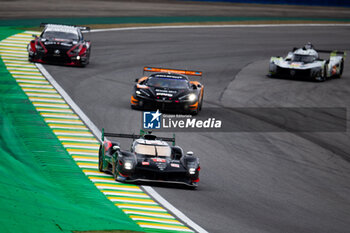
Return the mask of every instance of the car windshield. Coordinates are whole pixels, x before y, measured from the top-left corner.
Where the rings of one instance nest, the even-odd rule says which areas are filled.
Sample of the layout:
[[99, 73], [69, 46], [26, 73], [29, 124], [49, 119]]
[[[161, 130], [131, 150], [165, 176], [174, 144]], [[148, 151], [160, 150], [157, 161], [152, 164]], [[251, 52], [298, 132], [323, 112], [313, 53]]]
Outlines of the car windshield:
[[42, 36], [44, 38], [52, 39], [55, 38], [61, 39], [74, 40], [78, 40], [78, 34], [70, 32], [58, 31], [48, 31], [48, 30], [44, 32]]
[[149, 86], [155, 87], [166, 88], [183, 89], [188, 88], [188, 81], [184, 79], [165, 78], [152, 77], [148, 79], [147, 84]]
[[298, 62], [311, 63], [315, 61], [316, 60], [315, 56], [308, 55], [304, 55], [294, 54], [292, 61], [294, 62]]
[[163, 145], [151, 145], [141, 144], [137, 144], [135, 147], [135, 153], [147, 155], [152, 156], [157, 156], [170, 157], [171, 155], [171, 150], [169, 146]]

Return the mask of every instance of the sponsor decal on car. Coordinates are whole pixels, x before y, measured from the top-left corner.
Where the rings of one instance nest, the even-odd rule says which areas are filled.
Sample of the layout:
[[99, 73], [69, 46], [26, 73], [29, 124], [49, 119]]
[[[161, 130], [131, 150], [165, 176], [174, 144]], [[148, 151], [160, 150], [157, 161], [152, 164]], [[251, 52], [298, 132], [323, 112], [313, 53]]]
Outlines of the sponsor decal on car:
[[175, 163], [171, 163], [170, 166], [172, 167], [179, 168], [180, 166], [180, 165]]
[[291, 63], [290, 66], [293, 67], [299, 67], [303, 65], [300, 63]]
[[177, 91], [171, 90], [155, 89], [156, 92], [170, 93], [177, 93]]
[[163, 92], [155, 94], [158, 96], [164, 96], [173, 97], [173, 94], [169, 93], [161, 93]]
[[165, 159], [157, 158], [153, 158], [151, 159], [155, 162], [160, 162], [164, 163], [167, 161]]

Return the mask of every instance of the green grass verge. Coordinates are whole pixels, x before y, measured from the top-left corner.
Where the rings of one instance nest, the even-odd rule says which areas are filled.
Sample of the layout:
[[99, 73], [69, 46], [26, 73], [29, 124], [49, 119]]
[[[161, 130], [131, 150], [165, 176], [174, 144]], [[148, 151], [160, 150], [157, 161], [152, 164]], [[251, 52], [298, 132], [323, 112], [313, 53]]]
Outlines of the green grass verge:
[[114, 230], [111, 230], [113, 231], [74, 231], [74, 233], [135, 233], [135, 231], [127, 231], [121, 230], [123, 231], [116, 230], [118, 231]]
[[[142, 232], [142, 229], [111, 202], [99, 191], [82, 172], [35, 109], [6, 68], [0, 58], [0, 172], [1, 176], [0, 183], [0, 232], [46, 232], [96, 231], [101, 230], [128, 230]], [[0, 40], [21, 31], [9, 28], [0, 28]]]

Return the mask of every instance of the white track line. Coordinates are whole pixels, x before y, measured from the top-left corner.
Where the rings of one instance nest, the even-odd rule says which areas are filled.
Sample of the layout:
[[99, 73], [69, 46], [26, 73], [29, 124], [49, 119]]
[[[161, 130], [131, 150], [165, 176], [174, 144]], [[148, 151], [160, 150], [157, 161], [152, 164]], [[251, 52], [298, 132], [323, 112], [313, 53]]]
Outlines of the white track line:
[[159, 203], [167, 209], [169, 210], [180, 219], [187, 225], [191, 227], [195, 230], [200, 233], [209, 233], [201, 227], [195, 223], [185, 215], [179, 210], [172, 205], [155, 191], [152, 187], [148, 186], [142, 186], [143, 189], [150, 195]]
[[[59, 140], [62, 141], [68, 141], [83, 142], [96, 142], [98, 141], [94, 139], [88, 140], [90, 139], [84, 139], [74, 138], [68, 137], [70, 138], [60, 138], [59, 136]], [[46, 119], [45, 121], [47, 122]]]
[[[75, 161], [80, 162], [98, 162], [98, 159], [92, 159], [94, 158], [89, 159], [73, 158]], [[108, 182], [112, 183], [116, 183], [114, 181], [112, 182], [108, 181]], [[103, 181], [98, 181], [101, 182], [105, 182]]]
[[99, 176], [104, 177], [111, 177], [113, 176], [105, 173], [102, 174], [101, 172], [89, 171], [82, 171], [87, 175]]
[[158, 217], [166, 219], [175, 219], [172, 215], [168, 214], [166, 215], [162, 213], [147, 212], [143, 211], [132, 210], [124, 209], [123, 211], [128, 214], [134, 214], [138, 215], [149, 216]]
[[51, 117], [52, 119], [52, 117], [55, 118], [60, 118], [75, 119], [79, 119], [79, 117], [74, 114], [59, 114], [59, 115], [51, 113], [41, 113], [42, 116], [49, 118]]
[[176, 29], [197, 28], [247, 28], [247, 27], [251, 28], [255, 28], [276, 27], [311, 27], [309, 26], [316, 27], [325, 27], [342, 26], [346, 26], [346, 27], [350, 26], [350, 24], [345, 23], [343, 24], [259, 24], [251, 25], [247, 24], [235, 25], [199, 25], [167, 26], [160, 26], [138, 27], [133, 27], [119, 28], [99, 29], [95, 29], [90, 31], [93, 32], [99, 32], [118, 31], [139, 30], [161, 29]]
[[85, 123], [91, 130], [100, 141], [100, 139], [102, 134], [99, 130], [94, 124], [85, 114], [75, 103], [71, 98], [65, 91], [54, 79], [42, 65], [36, 62], [36, 66], [47, 79], [55, 88], [65, 100], [71, 107], [74, 111]]

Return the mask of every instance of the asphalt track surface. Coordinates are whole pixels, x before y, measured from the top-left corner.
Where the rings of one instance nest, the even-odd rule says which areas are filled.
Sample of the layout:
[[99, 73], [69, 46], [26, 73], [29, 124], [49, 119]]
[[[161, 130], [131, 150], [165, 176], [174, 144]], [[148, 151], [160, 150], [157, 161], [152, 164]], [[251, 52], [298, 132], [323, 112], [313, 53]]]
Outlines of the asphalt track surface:
[[[300, 46], [309, 41], [319, 48], [350, 51], [350, 45], [347, 39], [350, 35], [350, 27], [323, 27], [212, 28], [168, 29], [136, 30], [92, 33], [88, 36], [93, 45], [92, 50], [91, 64], [85, 68], [81, 68], [47, 65], [45, 67], [92, 121], [100, 128], [104, 127], [108, 131], [124, 133], [133, 132], [137, 133], [141, 125], [141, 113], [130, 109], [129, 100], [134, 80], [142, 75], [142, 69], [144, 65], [201, 70], [204, 74], [205, 95], [202, 114], [210, 107], [349, 107], [350, 87], [350, 61], [346, 60], [343, 78], [328, 81], [321, 83], [267, 78], [268, 60], [271, 55], [284, 55], [295, 46]], [[350, 232], [350, 196], [349, 131], [330, 133], [253, 132], [209, 133], [177, 133], [177, 144], [183, 147], [185, 151], [192, 150], [201, 160], [201, 180], [199, 188], [195, 191], [191, 190], [163, 187], [155, 187], [156, 191], [195, 222], [209, 232], [218, 233], [238, 232], [251, 233], [268, 233]], [[122, 141], [122, 147], [129, 148], [128, 141]]]

